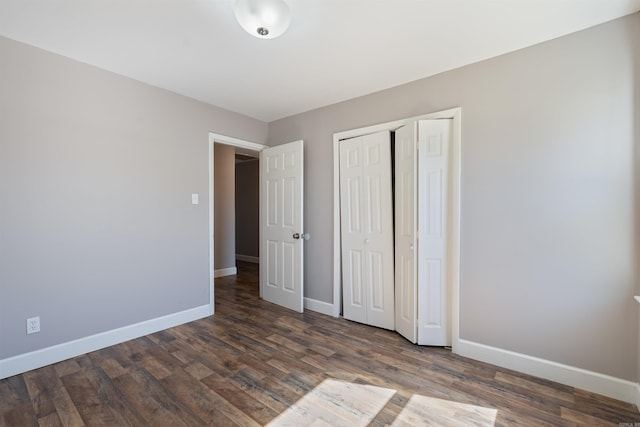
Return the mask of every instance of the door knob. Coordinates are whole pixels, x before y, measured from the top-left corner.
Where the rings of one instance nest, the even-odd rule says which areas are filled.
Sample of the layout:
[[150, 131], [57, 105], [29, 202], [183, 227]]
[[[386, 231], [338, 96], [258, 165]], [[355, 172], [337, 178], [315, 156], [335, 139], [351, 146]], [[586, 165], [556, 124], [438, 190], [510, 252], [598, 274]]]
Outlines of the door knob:
[[364, 241], [365, 244], [369, 244], [370, 240], [369, 238], [365, 238]]
[[310, 238], [310, 234], [308, 233], [303, 233], [301, 236], [301, 238], [305, 240], [309, 240]]
[[293, 239], [297, 240], [300, 239], [300, 234], [298, 233], [294, 233], [293, 235]]

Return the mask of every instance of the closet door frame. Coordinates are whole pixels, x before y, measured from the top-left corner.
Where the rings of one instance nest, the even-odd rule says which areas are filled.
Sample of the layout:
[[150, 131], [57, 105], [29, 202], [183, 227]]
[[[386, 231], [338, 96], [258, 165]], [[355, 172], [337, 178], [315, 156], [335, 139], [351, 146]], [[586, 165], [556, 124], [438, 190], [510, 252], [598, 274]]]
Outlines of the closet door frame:
[[394, 131], [398, 128], [418, 120], [441, 119], [452, 119], [450, 163], [451, 168], [450, 197], [450, 214], [449, 233], [450, 243], [448, 252], [449, 260], [448, 264], [450, 285], [451, 335], [452, 351], [457, 354], [459, 341], [459, 316], [460, 300], [459, 296], [460, 280], [460, 187], [461, 165], [461, 123], [462, 109], [458, 107], [442, 111], [351, 130], [334, 133], [333, 137], [334, 171], [334, 229], [333, 238], [334, 242], [333, 265], [333, 317], [339, 317], [342, 304], [341, 251], [340, 214], [340, 149], [339, 144], [340, 140], [383, 131]]

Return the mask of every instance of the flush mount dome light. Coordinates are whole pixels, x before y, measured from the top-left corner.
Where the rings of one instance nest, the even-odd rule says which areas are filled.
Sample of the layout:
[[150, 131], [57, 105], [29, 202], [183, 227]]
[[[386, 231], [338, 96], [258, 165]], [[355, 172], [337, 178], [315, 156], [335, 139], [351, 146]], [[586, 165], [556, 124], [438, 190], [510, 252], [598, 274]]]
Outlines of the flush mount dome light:
[[277, 37], [284, 33], [290, 24], [291, 18], [291, 11], [287, 3], [283, 0], [236, 0], [234, 8], [236, 17], [241, 26], [250, 34], [258, 38], [269, 39]]

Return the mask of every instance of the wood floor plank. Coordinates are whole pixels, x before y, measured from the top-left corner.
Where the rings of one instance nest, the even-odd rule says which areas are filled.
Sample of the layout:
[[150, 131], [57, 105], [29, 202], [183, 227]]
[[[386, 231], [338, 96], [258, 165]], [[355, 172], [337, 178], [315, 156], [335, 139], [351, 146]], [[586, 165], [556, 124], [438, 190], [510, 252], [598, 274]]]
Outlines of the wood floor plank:
[[[228, 379], [240, 389], [244, 391], [253, 398], [266, 405], [278, 413], [285, 411], [288, 407], [296, 402], [300, 397], [300, 395], [284, 387], [281, 381], [272, 377], [266, 377], [262, 375], [255, 375], [255, 371], [248, 369], [244, 369]], [[209, 379], [204, 381], [210, 385]], [[214, 383], [211, 387], [216, 387]]]
[[88, 379], [83, 371], [78, 371], [70, 374], [65, 375], [60, 378], [67, 392], [74, 403], [74, 405], [85, 423], [91, 425], [117, 425], [117, 418], [105, 402], [101, 398], [99, 394]]
[[[298, 313], [258, 299], [258, 265], [238, 262], [239, 274], [215, 279], [216, 315], [146, 336], [0, 381], [0, 427], [45, 426], [239, 426], [276, 425], [288, 419], [306, 425], [368, 424], [377, 427], [398, 425], [490, 425], [495, 414], [494, 426], [552, 426], [615, 425], [640, 423], [640, 415], [634, 405], [455, 355], [446, 349], [417, 346], [409, 343], [396, 333], [312, 312]], [[361, 391], [373, 387], [391, 398], [368, 407]]]
[[191, 402], [186, 402], [180, 399], [147, 371], [142, 368], [135, 368], [131, 370], [131, 375], [134, 379], [141, 386], [143, 390], [148, 391], [150, 396], [165, 409], [187, 425], [202, 425], [206, 424], [204, 421], [190, 410], [190, 406]]
[[169, 389], [182, 401], [189, 405], [190, 409], [209, 425], [234, 425], [248, 427], [256, 427], [260, 425], [247, 414], [237, 408], [217, 393], [217, 391], [207, 387], [202, 383], [184, 372], [179, 370], [163, 380], [163, 384]]
[[69, 359], [55, 364], [54, 368], [56, 372], [56, 374], [60, 377], [80, 371], [83, 368], [77, 363], [76, 359]]
[[533, 391], [552, 399], [571, 403], [575, 403], [575, 396], [570, 391], [560, 390], [556, 387], [539, 384], [538, 382], [532, 381], [522, 377], [502, 372], [497, 372], [495, 375], [495, 380], [508, 384], [516, 388], [522, 393]]
[[227, 379], [217, 379], [207, 385], [218, 394], [232, 405], [248, 415], [260, 425], [264, 425], [277, 416], [279, 412], [273, 409], [267, 404], [263, 403], [260, 399], [255, 398]]
[[127, 371], [119, 364], [117, 360], [111, 358], [104, 360], [99, 363], [100, 368], [112, 379], [122, 375], [126, 374]]
[[14, 407], [10, 410], [4, 413], [4, 421], [7, 426], [38, 426], [38, 421], [32, 407], [29, 403], [26, 403], [21, 405]]
[[[135, 409], [135, 411], [147, 420], [148, 425], [159, 426], [175, 426], [188, 427], [187, 422], [181, 419], [177, 413], [166, 407], [159, 402], [154, 398], [154, 394], [150, 389], [142, 385], [129, 374], [125, 374], [114, 379], [113, 381], [117, 386], [120, 392]], [[202, 423], [193, 425], [202, 425]]]
[[73, 400], [61, 380], [58, 376], [54, 365], [50, 365], [28, 373], [40, 376], [40, 381], [47, 384], [46, 392], [53, 403], [57, 414], [62, 424], [66, 426], [80, 426], [85, 424], [77, 409]]
[[137, 411], [133, 405], [129, 402], [107, 374], [101, 368], [95, 368], [84, 371], [88, 380], [93, 386], [97, 392], [101, 400], [106, 406], [110, 408], [117, 420], [117, 425], [128, 426], [144, 426], [148, 424], [147, 420]]
[[45, 418], [51, 414], [56, 412], [56, 408], [52, 399], [51, 384], [40, 375], [39, 374], [40, 370], [35, 370], [26, 373], [23, 375], [31, 400], [34, 412], [38, 418]]
[[44, 417], [38, 419], [38, 423], [39, 427], [62, 427], [64, 426], [57, 413], [54, 412]]
[[615, 427], [619, 426], [619, 422], [613, 422], [584, 413], [576, 411], [562, 407], [561, 410], [561, 415], [562, 419], [574, 422], [579, 425], [597, 426], [608, 427]]

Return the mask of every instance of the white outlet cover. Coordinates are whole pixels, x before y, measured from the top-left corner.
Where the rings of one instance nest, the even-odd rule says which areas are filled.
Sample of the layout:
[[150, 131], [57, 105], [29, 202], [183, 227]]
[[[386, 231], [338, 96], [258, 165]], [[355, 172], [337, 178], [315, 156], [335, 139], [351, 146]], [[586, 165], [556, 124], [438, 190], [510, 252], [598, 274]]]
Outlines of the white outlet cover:
[[26, 321], [26, 333], [29, 334], [40, 332], [40, 318], [38, 317], [34, 317], [32, 318], [28, 318]]
[[198, 193], [194, 193], [193, 195], [192, 193], [192, 204], [194, 205], [198, 205], [199, 203], [199, 195]]

